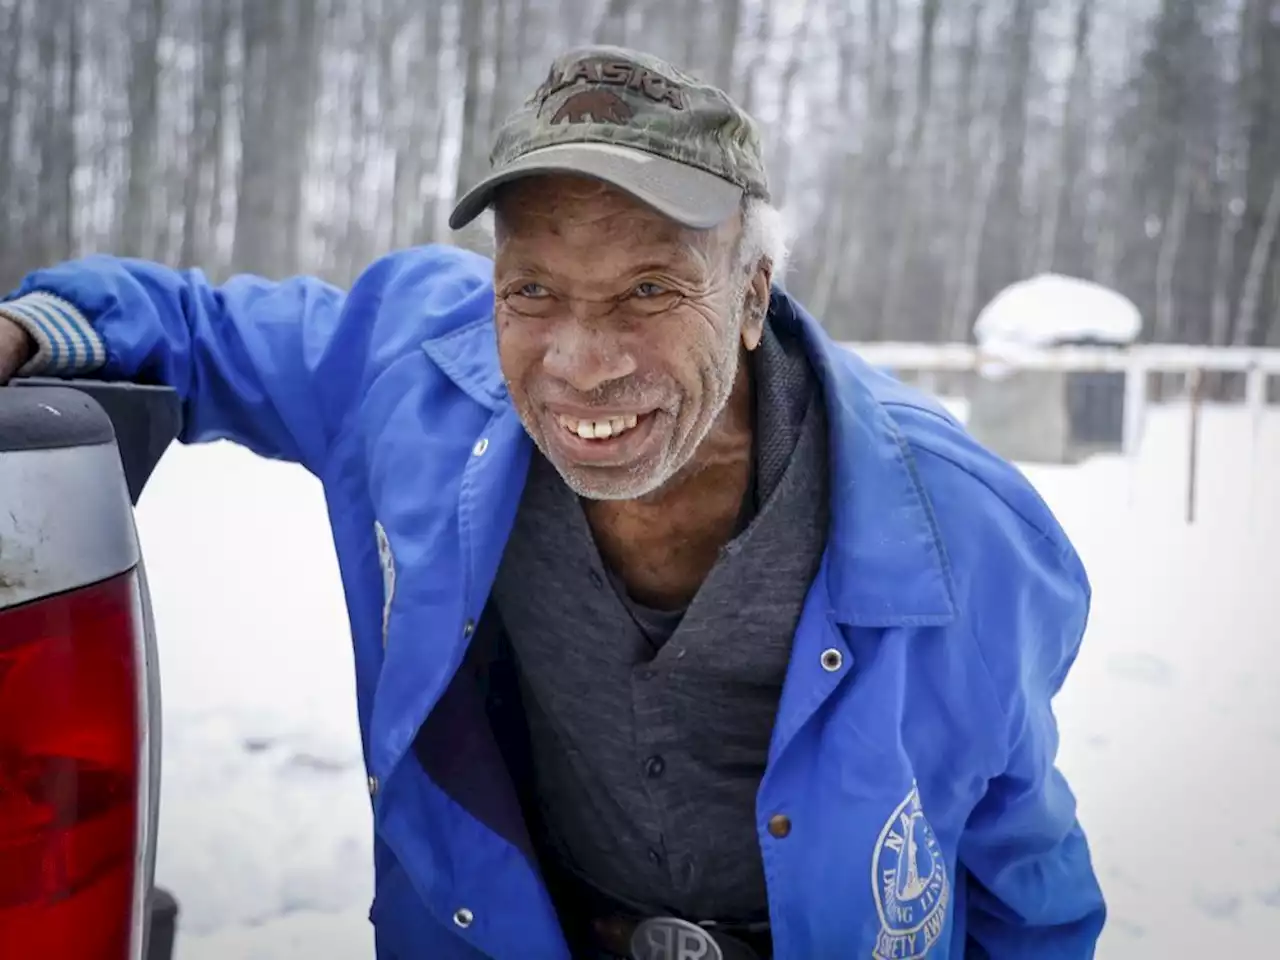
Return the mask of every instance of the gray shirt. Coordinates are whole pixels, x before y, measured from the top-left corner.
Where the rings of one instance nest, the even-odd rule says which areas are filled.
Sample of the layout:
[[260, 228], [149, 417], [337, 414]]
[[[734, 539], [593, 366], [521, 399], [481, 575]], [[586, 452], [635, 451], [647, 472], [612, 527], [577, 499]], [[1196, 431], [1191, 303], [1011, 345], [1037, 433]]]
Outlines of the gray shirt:
[[756, 469], [744, 508], [743, 530], [728, 544], [686, 611], [654, 611], [635, 603], [601, 560], [580, 504], [549, 463], [536, 455], [492, 593], [516, 659], [532, 749], [540, 844], [560, 867], [610, 898], [646, 912], [670, 912], [697, 919], [744, 920], [765, 914], [766, 893], [755, 823], [755, 796], [763, 771], [796, 623], [824, 547], [829, 508], [825, 419], [821, 398], [801, 346], [767, 329], [756, 362]]

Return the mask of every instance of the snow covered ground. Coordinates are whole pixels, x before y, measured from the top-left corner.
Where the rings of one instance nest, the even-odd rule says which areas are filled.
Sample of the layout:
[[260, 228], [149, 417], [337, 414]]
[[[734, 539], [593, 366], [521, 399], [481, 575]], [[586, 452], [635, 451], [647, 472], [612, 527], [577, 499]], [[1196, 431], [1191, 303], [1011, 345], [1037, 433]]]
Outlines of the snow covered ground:
[[[1237, 410], [1208, 409], [1202, 430], [1197, 521], [1184, 523], [1187, 466], [1186, 409], [1154, 410], [1140, 459], [1098, 459], [1074, 468], [1035, 468], [1028, 471], [1078, 544], [1095, 582], [1095, 607], [1083, 653], [1057, 706], [1063, 729], [1061, 763], [1073, 784], [1113, 914], [1098, 955], [1105, 959], [1271, 956], [1280, 937], [1280, 585], [1275, 545], [1280, 534], [1280, 411], [1268, 414], [1255, 443], [1250, 420]], [[144, 497], [139, 516], [160, 631], [165, 705], [164, 776], [158, 878], [182, 900], [178, 960], [358, 960], [373, 955], [366, 915], [371, 889], [368, 805], [360, 759], [341, 593], [319, 488], [299, 470], [222, 445], [171, 451]]]

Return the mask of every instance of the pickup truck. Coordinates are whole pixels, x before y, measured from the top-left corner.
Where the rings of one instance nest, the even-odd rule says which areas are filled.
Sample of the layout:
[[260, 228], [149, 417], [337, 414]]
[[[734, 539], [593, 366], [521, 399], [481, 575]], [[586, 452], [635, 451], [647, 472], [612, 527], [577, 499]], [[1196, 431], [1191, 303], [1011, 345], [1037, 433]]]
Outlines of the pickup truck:
[[181, 413], [177, 396], [166, 388], [97, 382], [27, 379], [0, 388], [0, 957], [57, 960], [170, 960], [178, 910], [173, 897], [153, 885], [160, 781], [160, 694], [156, 641], [145, 572], [131, 510], [158, 460], [180, 429]]

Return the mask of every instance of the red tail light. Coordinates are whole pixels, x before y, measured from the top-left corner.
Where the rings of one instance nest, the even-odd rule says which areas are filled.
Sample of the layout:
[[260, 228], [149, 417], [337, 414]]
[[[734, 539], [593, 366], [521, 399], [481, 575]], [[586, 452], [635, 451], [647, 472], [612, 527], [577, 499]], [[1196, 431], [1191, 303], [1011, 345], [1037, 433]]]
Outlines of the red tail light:
[[132, 572], [99, 584], [0, 612], [0, 957], [48, 960], [129, 960], [141, 928], [138, 895], [141, 801], [146, 766], [145, 716], [139, 686], [144, 664], [139, 662], [141, 619], [136, 579]]

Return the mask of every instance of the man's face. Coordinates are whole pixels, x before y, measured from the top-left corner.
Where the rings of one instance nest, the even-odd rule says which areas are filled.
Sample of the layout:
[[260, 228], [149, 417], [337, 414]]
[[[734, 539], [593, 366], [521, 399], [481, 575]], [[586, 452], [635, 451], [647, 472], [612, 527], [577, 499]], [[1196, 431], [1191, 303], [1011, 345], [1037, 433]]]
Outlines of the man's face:
[[723, 411], [738, 372], [744, 299], [750, 276], [734, 269], [737, 221], [711, 231], [689, 231], [619, 192], [587, 179], [545, 176], [517, 182], [499, 194], [495, 277], [497, 338], [502, 368], [511, 396], [530, 436], [576, 494], [593, 499], [634, 499], [658, 490], [691, 462]]

